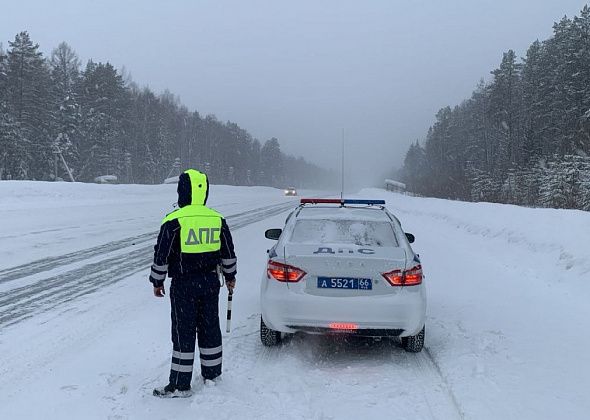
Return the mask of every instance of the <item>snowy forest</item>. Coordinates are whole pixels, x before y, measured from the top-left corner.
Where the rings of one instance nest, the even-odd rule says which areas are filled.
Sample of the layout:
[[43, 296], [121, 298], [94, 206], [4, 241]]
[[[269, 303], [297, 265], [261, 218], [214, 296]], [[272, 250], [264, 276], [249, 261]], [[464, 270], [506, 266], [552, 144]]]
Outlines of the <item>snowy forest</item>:
[[83, 68], [75, 51], [67, 43], [61, 43], [46, 59], [27, 32], [20, 32], [4, 51], [0, 43], [0, 179], [56, 180], [69, 178], [57, 150], [61, 152], [76, 181], [92, 181], [98, 176], [115, 175], [120, 183], [162, 183], [178, 158], [181, 168], [193, 167], [207, 172], [212, 182], [239, 185], [264, 185], [282, 187], [286, 185], [319, 187], [329, 178], [328, 172], [302, 159], [283, 154], [278, 139], [272, 138], [262, 143], [235, 123], [218, 121], [214, 115], [201, 116], [198, 112], [191, 112], [171, 93], [156, 94], [147, 88], [141, 88], [110, 64], [90, 61]]
[[485, 201], [544, 207], [590, 209], [590, 9], [587, 5], [574, 19], [565, 17], [554, 25], [552, 37], [542, 42], [537, 40], [530, 45], [525, 57], [519, 59], [513, 50], [504, 53], [499, 67], [491, 72], [493, 78], [488, 82], [481, 81], [470, 98], [454, 108], [446, 107], [440, 110], [423, 143], [417, 142], [411, 145], [406, 155], [401, 175], [411, 191], [428, 196], [476, 201]]

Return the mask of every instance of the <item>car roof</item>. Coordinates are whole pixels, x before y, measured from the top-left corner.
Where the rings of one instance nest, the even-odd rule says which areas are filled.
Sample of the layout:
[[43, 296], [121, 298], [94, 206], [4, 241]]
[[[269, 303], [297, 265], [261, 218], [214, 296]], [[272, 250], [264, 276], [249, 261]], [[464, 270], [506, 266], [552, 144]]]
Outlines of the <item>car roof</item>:
[[303, 206], [297, 215], [297, 219], [312, 220], [352, 220], [375, 221], [380, 221], [391, 222], [391, 220], [384, 209], [380, 207], [362, 207], [320, 206], [315, 205], [311, 206]]

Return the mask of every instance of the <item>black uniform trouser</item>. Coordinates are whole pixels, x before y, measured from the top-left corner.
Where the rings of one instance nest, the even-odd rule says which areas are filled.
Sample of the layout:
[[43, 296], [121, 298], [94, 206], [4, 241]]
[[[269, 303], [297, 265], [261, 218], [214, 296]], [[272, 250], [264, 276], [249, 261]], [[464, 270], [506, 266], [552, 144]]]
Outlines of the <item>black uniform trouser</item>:
[[172, 327], [171, 331], [173, 347], [172, 363], [170, 374], [170, 383], [183, 387], [189, 386], [191, 382], [195, 353], [195, 339], [198, 334], [198, 339], [201, 369], [201, 375], [206, 379], [213, 379], [221, 374], [222, 362], [222, 343], [218, 311], [218, 304], [220, 285], [216, 272], [209, 272], [187, 277], [177, 277], [172, 279], [170, 290]]

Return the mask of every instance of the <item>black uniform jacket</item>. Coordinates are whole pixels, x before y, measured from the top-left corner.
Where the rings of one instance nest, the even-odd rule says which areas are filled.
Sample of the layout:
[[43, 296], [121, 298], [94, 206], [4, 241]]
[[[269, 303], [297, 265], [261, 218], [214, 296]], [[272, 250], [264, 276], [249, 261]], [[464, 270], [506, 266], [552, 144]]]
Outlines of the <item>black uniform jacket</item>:
[[[156, 287], [161, 287], [166, 277], [189, 277], [198, 275], [204, 272], [210, 272], [215, 270], [217, 265], [221, 264], [223, 273], [226, 280], [234, 280], [237, 272], [237, 260], [235, 255], [231, 233], [224, 218], [222, 222], [220, 237], [221, 247], [219, 251], [193, 254], [185, 253], [181, 254], [180, 239], [180, 222], [176, 219], [165, 222], [161, 227], [155, 247], [154, 258], [149, 281]], [[203, 203], [194, 203], [191, 194], [192, 189], [190, 177], [185, 173], [179, 176], [178, 193], [179, 197], [178, 202], [179, 207], [191, 204], [205, 204], [208, 196], [209, 183], [207, 179]]]

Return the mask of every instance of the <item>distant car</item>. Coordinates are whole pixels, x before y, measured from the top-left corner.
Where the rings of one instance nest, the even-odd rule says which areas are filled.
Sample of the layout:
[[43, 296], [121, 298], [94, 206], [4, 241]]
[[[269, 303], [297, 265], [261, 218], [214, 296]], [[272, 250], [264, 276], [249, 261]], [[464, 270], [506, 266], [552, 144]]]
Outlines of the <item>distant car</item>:
[[425, 329], [426, 293], [421, 262], [410, 246], [414, 239], [412, 234], [404, 232], [398, 219], [385, 209], [383, 200], [302, 199], [301, 204], [289, 216], [283, 229], [268, 229], [264, 236], [279, 241], [269, 250], [267, 264], [261, 283], [261, 318], [260, 335], [262, 343], [267, 346], [279, 345], [283, 334], [301, 332], [315, 334], [346, 333], [371, 337], [401, 337], [402, 346], [409, 352], [419, 352], [423, 349]]
[[284, 190], [284, 195], [287, 196], [297, 196], [297, 192], [295, 188], [293, 187], [289, 187]]

